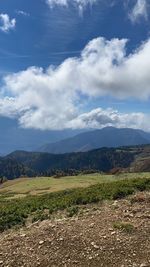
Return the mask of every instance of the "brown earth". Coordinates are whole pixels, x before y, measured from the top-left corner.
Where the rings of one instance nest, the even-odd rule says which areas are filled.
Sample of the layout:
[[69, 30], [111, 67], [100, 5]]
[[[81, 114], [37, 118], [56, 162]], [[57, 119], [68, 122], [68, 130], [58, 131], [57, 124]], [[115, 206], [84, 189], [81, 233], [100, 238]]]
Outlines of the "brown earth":
[[[58, 217], [49, 221], [38, 222], [21, 229], [4, 232], [0, 236], [0, 267], [58, 267], [73, 267], [77, 266], [104, 267], [146, 267], [150, 266], [150, 193], [140, 193], [127, 199], [111, 202], [106, 202], [102, 204], [90, 205], [80, 209], [80, 214], [72, 218], [68, 218], [63, 214], [60, 220], [60, 213]], [[117, 221], [117, 229], [115, 226]]]

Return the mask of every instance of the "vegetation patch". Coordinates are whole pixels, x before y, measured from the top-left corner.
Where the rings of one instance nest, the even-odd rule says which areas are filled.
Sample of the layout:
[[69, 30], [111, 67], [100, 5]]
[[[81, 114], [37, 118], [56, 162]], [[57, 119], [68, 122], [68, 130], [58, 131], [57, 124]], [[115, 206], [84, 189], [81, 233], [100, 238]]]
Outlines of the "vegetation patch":
[[132, 233], [134, 229], [134, 228], [133, 224], [125, 222], [115, 222], [113, 225], [114, 228], [120, 230], [124, 231], [128, 233]]
[[73, 217], [73, 216], [78, 214], [79, 210], [79, 207], [78, 206], [75, 206], [67, 208], [67, 216], [69, 217]]
[[[38, 196], [30, 196], [23, 198], [19, 199], [15, 199], [9, 200], [0, 198], [0, 231], [3, 231], [12, 227], [16, 225], [24, 225], [28, 217], [38, 212], [42, 214], [44, 210], [49, 210], [49, 214], [61, 210], [70, 209], [70, 215], [74, 215], [77, 211], [77, 205], [85, 205], [89, 203], [96, 203], [108, 199], [116, 199], [120, 198], [125, 197], [137, 191], [150, 190], [150, 178], [138, 178], [136, 179], [130, 179], [122, 180], [94, 185], [86, 188], [82, 188], [66, 190]], [[34, 218], [34, 221], [39, 219], [37, 215], [37, 218]]]
[[43, 211], [39, 211], [35, 213], [32, 218], [32, 223], [33, 223], [37, 221], [41, 221], [45, 220], [50, 219], [50, 217], [49, 213], [47, 213]]

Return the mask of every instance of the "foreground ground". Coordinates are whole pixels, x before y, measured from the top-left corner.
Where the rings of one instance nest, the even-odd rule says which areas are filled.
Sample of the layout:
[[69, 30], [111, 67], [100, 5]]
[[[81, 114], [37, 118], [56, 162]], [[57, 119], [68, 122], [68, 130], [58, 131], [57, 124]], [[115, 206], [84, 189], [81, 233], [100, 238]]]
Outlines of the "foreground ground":
[[63, 211], [56, 213], [54, 217], [50, 220], [28, 224], [26, 228], [22, 228], [18, 230], [11, 230], [1, 233], [0, 238], [0, 267], [9, 267], [57, 267], [61, 266], [68, 267], [80, 266], [101, 267], [101, 266], [108, 267], [142, 267], [150, 266], [150, 192], [139, 192], [134, 195], [130, 196], [122, 200], [110, 200], [95, 204], [89, 204], [85, 206], [80, 206], [77, 214], [69, 219]]

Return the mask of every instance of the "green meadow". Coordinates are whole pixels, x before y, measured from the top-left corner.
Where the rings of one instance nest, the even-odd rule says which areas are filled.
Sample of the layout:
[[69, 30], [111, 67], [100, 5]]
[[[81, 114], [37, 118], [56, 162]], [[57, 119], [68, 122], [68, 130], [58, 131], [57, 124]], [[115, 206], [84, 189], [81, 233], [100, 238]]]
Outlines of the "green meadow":
[[20, 179], [6, 182], [0, 189], [0, 231], [3, 231], [13, 227], [26, 225], [29, 220], [33, 222], [51, 218], [52, 214], [58, 211], [67, 211], [70, 217], [77, 213], [80, 206], [84, 206], [87, 204], [101, 202], [105, 200], [113, 200], [120, 199], [139, 191], [150, 191], [150, 178], [149, 173], [139, 173], [137, 174], [122, 174], [117, 176], [96, 174], [88, 175], [84, 175], [73, 177], [66, 177], [58, 179], [52, 178]]
[[139, 174], [131, 173], [125, 173], [117, 175], [108, 175], [95, 173], [95, 174], [82, 175], [74, 176], [70, 176], [59, 178], [57, 179], [52, 177], [28, 178], [23, 178], [17, 179], [10, 181], [8, 181], [1, 186], [0, 189], [0, 197], [2, 194], [4, 198], [6, 194], [8, 196], [6, 197], [15, 198], [24, 197], [28, 195], [39, 195], [47, 193], [55, 192], [64, 190], [69, 189], [87, 187], [94, 184], [103, 183], [114, 181], [117, 181], [125, 179], [138, 178], [149, 178], [150, 174], [148, 173], [137, 173]]

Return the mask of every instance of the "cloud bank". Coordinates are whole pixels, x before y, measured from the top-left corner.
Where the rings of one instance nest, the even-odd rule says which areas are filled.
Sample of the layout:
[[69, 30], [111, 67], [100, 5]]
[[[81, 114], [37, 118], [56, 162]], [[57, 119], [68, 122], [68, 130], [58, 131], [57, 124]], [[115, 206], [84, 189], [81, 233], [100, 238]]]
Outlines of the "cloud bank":
[[10, 30], [15, 28], [16, 24], [16, 20], [15, 18], [11, 19], [10, 18], [8, 14], [0, 14], [0, 30], [6, 33], [10, 31]]
[[150, 65], [150, 38], [135, 51], [129, 55], [126, 55], [126, 39], [118, 39], [106, 40], [105, 38], [99, 37], [89, 42], [83, 50], [80, 57], [69, 58], [60, 65], [56, 67], [52, 66], [45, 70], [37, 67], [31, 67], [24, 71], [8, 75], [4, 77], [3, 85], [0, 92], [0, 114], [6, 116], [13, 117], [17, 117], [21, 126], [28, 128], [49, 129], [78, 128], [98, 128], [110, 125], [120, 127], [147, 128], [148, 115], [141, 113], [132, 113], [122, 114], [117, 111], [108, 109], [108, 110], [97, 109], [87, 113], [83, 113], [82, 101], [85, 96], [92, 101], [98, 97], [105, 96], [110, 96], [117, 99], [121, 99], [134, 98], [142, 100], [150, 99], [150, 77], [149, 73]]

